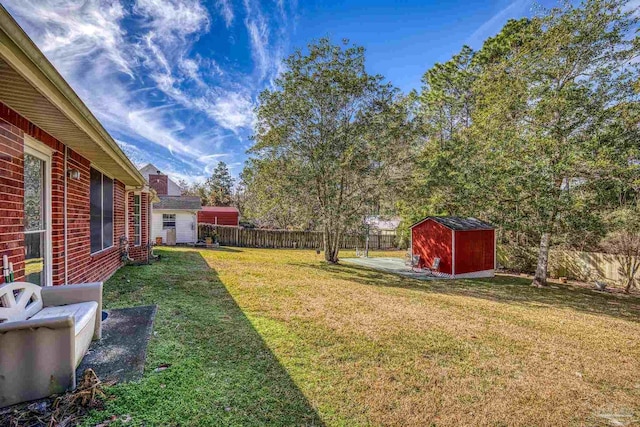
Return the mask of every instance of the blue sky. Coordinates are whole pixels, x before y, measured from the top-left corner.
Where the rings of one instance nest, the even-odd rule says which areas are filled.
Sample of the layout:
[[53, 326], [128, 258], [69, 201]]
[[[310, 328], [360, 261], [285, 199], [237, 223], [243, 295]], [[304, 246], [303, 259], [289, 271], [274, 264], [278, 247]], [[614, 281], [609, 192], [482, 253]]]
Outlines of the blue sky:
[[368, 71], [383, 75], [404, 91], [419, 88], [421, 75], [436, 62], [446, 61], [466, 43], [477, 49], [485, 38], [498, 32], [508, 18], [532, 15], [534, 2], [529, 0], [501, 1], [464, 0], [452, 1], [404, 0], [307, 1], [303, 0], [91, 0], [0, 0], [134, 161], [141, 166], [150, 162], [177, 179], [201, 180], [208, 176], [220, 160], [226, 162], [235, 176], [240, 172], [251, 142], [249, 138], [254, 120], [253, 111], [258, 93], [270, 85], [282, 68], [282, 59], [294, 49], [305, 46], [309, 41], [328, 35], [336, 41], [345, 38], [366, 48]]

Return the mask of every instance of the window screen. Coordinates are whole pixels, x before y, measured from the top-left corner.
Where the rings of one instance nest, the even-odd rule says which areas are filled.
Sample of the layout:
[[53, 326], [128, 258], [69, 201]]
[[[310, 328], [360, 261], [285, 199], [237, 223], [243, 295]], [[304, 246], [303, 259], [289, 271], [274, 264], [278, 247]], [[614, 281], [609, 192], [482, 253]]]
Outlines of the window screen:
[[90, 226], [91, 248], [92, 253], [105, 249], [113, 245], [113, 180], [100, 172], [92, 168], [90, 171]]

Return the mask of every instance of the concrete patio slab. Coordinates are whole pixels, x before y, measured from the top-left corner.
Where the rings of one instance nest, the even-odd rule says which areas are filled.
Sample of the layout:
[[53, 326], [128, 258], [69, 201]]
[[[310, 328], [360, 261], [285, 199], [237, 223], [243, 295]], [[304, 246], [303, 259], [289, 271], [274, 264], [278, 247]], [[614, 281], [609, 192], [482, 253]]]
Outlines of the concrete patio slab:
[[419, 270], [413, 271], [410, 267], [406, 265], [403, 258], [391, 257], [375, 257], [371, 258], [341, 258], [340, 261], [345, 263], [369, 268], [381, 271], [421, 280], [435, 280], [452, 279], [447, 274], [441, 273], [434, 273], [432, 274], [426, 271]]
[[84, 358], [76, 370], [77, 377], [80, 378], [85, 369], [89, 368], [93, 369], [102, 382], [107, 381], [126, 382], [139, 380], [143, 374], [146, 357], [147, 347], [152, 332], [157, 306], [152, 305], [109, 310], [105, 310], [108, 316], [103, 322], [103, 335], [101, 340], [93, 342]]

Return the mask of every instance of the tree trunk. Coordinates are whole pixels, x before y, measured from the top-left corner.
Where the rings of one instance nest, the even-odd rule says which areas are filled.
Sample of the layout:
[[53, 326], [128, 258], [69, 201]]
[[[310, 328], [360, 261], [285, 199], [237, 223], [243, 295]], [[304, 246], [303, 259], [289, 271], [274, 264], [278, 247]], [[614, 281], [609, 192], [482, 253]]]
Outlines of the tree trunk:
[[338, 255], [340, 246], [339, 241], [340, 234], [338, 230], [332, 231], [329, 227], [325, 225], [323, 232], [324, 236], [325, 248], [325, 260], [330, 263], [334, 264], [338, 262]]
[[542, 287], [547, 285], [548, 259], [549, 255], [549, 249], [551, 233], [549, 232], [544, 232], [541, 237], [540, 246], [536, 270], [532, 285], [538, 287]]
[[628, 277], [626, 286], [624, 290], [625, 293], [629, 293], [634, 283], [634, 278], [629, 278]]
[[637, 273], [640, 268], [640, 258], [633, 255], [627, 255], [629, 264], [629, 267], [627, 277], [627, 283], [624, 292], [629, 293], [635, 282], [635, 278]]

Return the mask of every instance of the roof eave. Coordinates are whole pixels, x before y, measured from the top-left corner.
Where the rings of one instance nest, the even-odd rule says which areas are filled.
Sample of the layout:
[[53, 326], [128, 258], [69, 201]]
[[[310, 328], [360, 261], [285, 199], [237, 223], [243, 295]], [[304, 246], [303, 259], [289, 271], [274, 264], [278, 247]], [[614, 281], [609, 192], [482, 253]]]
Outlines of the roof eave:
[[440, 225], [441, 225], [446, 228], [453, 231], [480, 231], [487, 230], [491, 231], [496, 229], [495, 227], [483, 228], [478, 228], [458, 229], [454, 228], [436, 220], [434, 216], [428, 216], [424, 218], [413, 224], [409, 226], [409, 230], [415, 227], [428, 220], [431, 220]]
[[0, 31], [7, 36], [0, 45], [0, 56], [65, 116], [82, 131], [86, 134], [89, 139], [111, 158], [128, 176], [124, 181], [127, 185], [144, 185], [145, 181], [142, 175], [96, 118], [64, 79], [1, 4], [0, 7]]

